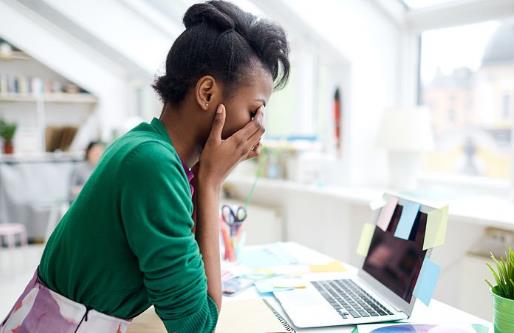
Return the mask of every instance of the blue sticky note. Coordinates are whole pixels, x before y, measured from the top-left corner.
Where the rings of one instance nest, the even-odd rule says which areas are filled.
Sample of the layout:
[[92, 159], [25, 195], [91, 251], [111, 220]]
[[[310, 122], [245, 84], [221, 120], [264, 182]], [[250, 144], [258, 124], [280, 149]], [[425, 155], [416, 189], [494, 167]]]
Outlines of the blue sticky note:
[[408, 240], [416, 217], [420, 209], [420, 204], [418, 203], [406, 202], [403, 207], [399, 223], [398, 224], [394, 236], [403, 239]]
[[413, 294], [416, 297], [425, 304], [429, 305], [431, 299], [437, 283], [440, 273], [440, 267], [428, 258], [425, 258], [420, 272], [417, 281]]
[[290, 264], [288, 260], [284, 258], [278, 256], [268, 248], [257, 248], [255, 249], [243, 249], [238, 257], [238, 261], [241, 265], [256, 269], [259, 268], [265, 268], [269, 267], [286, 265]]

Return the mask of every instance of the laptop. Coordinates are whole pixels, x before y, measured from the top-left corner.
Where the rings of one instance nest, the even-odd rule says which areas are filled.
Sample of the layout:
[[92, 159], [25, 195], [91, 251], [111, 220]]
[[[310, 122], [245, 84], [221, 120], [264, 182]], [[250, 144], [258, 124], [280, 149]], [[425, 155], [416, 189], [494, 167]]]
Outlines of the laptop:
[[286, 291], [275, 292], [274, 295], [293, 324], [298, 328], [320, 327], [371, 323], [400, 320], [410, 318], [415, 302], [413, 295], [414, 288], [425, 257], [430, 256], [432, 250], [423, 250], [423, 246], [428, 212], [434, 208], [423, 205], [417, 215], [408, 240], [395, 237], [394, 233], [399, 222], [403, 206], [409, 200], [400, 198], [386, 232], [376, 226], [370, 245], [369, 250], [357, 275], [350, 276], [342, 274], [336, 278], [327, 279], [322, 277], [309, 279], [306, 288]]

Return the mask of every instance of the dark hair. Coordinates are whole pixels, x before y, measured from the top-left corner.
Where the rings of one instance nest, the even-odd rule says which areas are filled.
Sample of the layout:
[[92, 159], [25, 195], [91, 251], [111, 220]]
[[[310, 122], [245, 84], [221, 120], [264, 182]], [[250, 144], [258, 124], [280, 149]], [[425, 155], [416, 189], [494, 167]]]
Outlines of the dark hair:
[[105, 146], [105, 144], [101, 141], [93, 141], [89, 142], [85, 150], [85, 159], [86, 161], [89, 160], [89, 156], [92, 149], [97, 145]]
[[186, 29], [174, 42], [167, 56], [166, 63], [166, 73], [156, 79], [153, 87], [160, 96], [163, 102], [180, 103], [188, 91], [202, 75], [210, 75], [222, 81], [225, 86], [225, 96], [237, 84], [241, 83], [248, 71], [248, 67], [257, 59], [270, 73], [275, 83], [274, 88], [282, 88], [287, 82], [289, 75], [290, 65], [288, 57], [289, 47], [284, 30], [280, 26], [263, 19], [259, 19], [255, 16], [226, 1], [217, 0], [193, 5], [186, 11], [183, 20]]

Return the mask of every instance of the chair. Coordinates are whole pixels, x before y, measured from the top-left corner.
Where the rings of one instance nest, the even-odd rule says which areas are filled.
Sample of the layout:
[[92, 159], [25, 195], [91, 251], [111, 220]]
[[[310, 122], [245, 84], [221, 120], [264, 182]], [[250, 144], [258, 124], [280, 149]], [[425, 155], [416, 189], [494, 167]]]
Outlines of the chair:
[[23, 224], [11, 223], [0, 223], [0, 246], [3, 246], [3, 240], [4, 238], [9, 249], [15, 248], [16, 242], [16, 236], [18, 236], [21, 246], [27, 246], [28, 242], [27, 237], [27, 232], [25, 227]]

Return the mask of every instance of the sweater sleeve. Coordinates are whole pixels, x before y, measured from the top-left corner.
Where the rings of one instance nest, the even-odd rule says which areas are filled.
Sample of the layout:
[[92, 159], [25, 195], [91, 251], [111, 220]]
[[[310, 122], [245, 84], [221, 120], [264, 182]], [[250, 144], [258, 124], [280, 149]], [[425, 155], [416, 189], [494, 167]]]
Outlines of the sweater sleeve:
[[128, 244], [138, 260], [148, 296], [169, 332], [212, 332], [216, 325], [218, 314], [216, 304], [207, 293], [207, 282], [201, 254], [193, 233], [192, 206], [190, 189], [179, 159], [170, 149], [157, 142], [150, 142], [139, 145], [124, 161], [121, 191], [121, 213]]

